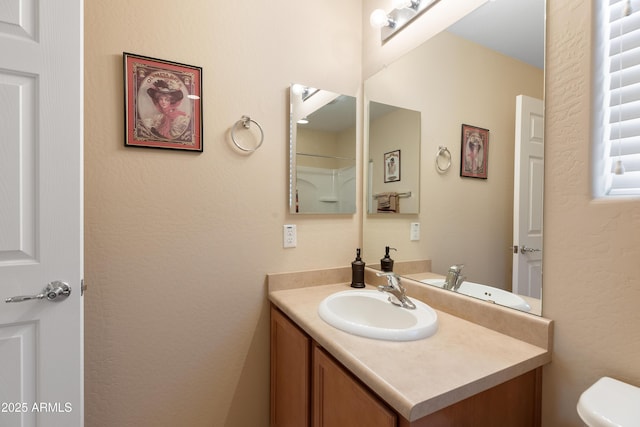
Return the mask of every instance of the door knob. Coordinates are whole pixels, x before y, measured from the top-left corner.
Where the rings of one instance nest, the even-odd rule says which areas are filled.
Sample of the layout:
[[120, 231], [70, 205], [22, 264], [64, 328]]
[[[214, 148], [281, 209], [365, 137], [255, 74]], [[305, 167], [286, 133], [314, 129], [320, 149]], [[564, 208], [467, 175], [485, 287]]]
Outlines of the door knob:
[[70, 295], [71, 289], [67, 283], [60, 281], [53, 281], [46, 285], [40, 294], [34, 295], [16, 296], [5, 299], [5, 303], [14, 303], [32, 300], [37, 300], [46, 299], [50, 301], [59, 301], [63, 300]]
[[530, 248], [523, 245], [520, 249], [520, 253], [522, 254], [535, 252], [539, 252], [542, 250], [540, 249], [534, 248]]

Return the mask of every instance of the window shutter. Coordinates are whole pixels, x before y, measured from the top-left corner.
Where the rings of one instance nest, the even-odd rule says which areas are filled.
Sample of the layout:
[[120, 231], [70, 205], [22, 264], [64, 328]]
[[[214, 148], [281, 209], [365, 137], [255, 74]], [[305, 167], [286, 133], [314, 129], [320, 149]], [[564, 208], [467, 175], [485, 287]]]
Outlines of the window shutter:
[[[604, 129], [602, 135], [604, 142], [601, 152], [604, 161], [600, 162], [602, 183], [601, 188], [604, 194], [611, 196], [640, 195], [640, 13], [634, 13], [640, 6], [640, 1], [633, 1], [630, 15], [624, 16], [627, 0], [602, 0], [606, 7], [603, 16], [606, 21], [602, 23], [607, 30], [602, 33], [607, 37], [599, 43], [600, 48], [604, 48], [604, 71], [606, 76], [602, 82], [604, 86], [604, 114], [602, 114]], [[616, 160], [621, 160], [624, 167], [624, 174], [614, 174]]]

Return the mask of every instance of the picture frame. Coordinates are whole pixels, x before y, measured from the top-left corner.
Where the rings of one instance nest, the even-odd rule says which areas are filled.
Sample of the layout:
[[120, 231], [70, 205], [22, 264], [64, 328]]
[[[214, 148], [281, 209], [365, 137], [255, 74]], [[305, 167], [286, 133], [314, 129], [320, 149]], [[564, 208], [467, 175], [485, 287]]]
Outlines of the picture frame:
[[384, 153], [384, 183], [397, 182], [401, 180], [401, 150], [395, 150], [390, 152]]
[[202, 68], [195, 66], [123, 52], [125, 95], [125, 147], [159, 148], [199, 152], [203, 151], [202, 103]]
[[460, 173], [460, 177], [466, 177], [483, 179], [487, 179], [488, 175], [489, 141], [489, 130], [472, 125], [462, 124], [461, 137], [461, 150]]

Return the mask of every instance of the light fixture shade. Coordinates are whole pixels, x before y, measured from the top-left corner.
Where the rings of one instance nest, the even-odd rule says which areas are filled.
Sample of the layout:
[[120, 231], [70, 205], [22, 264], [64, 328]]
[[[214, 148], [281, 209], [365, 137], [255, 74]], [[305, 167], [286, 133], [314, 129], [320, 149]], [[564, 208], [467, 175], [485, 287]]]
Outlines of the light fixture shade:
[[400, 9], [410, 7], [412, 6], [412, 1], [410, 0], [393, 0], [393, 7], [396, 9]]
[[305, 86], [296, 83], [292, 85], [292, 92], [296, 95], [301, 95], [305, 90]]
[[370, 23], [372, 27], [377, 28], [381, 28], [387, 26], [389, 23], [389, 18], [386, 12], [382, 9], [376, 9], [371, 13], [370, 18]]

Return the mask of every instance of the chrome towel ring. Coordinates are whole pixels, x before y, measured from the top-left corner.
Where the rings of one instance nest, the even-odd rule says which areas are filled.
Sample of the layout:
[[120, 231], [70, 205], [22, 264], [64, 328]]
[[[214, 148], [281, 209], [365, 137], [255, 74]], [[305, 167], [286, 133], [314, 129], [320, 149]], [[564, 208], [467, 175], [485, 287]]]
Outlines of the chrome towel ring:
[[[439, 146], [436, 158], [436, 166], [439, 172], [446, 172], [450, 168], [451, 164], [451, 154], [447, 147], [443, 146]], [[441, 159], [443, 159], [442, 161], [441, 163]], [[444, 163], [444, 165], [441, 164]]]
[[[256, 121], [252, 119], [248, 116], [243, 116], [233, 126], [231, 130], [231, 137], [232, 141], [237, 148], [247, 153], [251, 153], [257, 150], [262, 144], [264, 140], [264, 132], [260, 124]], [[250, 129], [251, 123], [254, 123], [258, 128], [260, 132], [260, 140], [257, 145], [253, 148], [248, 148], [244, 147], [238, 143], [236, 139], [235, 132], [236, 128], [240, 125], [245, 129]]]

